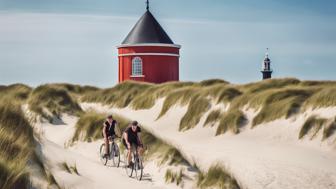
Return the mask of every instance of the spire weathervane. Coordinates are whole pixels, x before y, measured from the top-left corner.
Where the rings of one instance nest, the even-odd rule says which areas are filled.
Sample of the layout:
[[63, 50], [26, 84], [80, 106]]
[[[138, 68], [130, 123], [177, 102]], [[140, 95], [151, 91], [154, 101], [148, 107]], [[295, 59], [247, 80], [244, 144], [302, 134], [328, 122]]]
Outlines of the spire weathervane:
[[266, 57], [270, 56], [269, 55], [269, 48], [266, 48]]
[[146, 8], [148, 12], [149, 9], [149, 0], [147, 0], [146, 3]]

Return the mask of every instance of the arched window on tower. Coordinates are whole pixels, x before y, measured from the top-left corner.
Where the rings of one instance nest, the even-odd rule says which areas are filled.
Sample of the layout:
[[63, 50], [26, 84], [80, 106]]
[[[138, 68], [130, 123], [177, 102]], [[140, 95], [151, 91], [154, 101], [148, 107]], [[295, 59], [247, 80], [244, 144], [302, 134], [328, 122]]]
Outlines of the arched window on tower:
[[142, 59], [139, 57], [134, 57], [132, 60], [132, 76], [142, 76], [143, 74], [143, 66]]

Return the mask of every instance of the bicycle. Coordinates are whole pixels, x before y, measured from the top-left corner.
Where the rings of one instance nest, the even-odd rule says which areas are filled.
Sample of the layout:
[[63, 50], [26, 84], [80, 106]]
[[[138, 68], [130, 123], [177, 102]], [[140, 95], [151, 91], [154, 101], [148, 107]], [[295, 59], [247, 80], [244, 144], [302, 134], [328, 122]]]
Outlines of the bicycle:
[[105, 143], [103, 143], [100, 147], [100, 159], [102, 163], [102, 164], [106, 166], [107, 162], [110, 160], [112, 160], [114, 168], [115, 167], [119, 167], [120, 165], [120, 150], [118, 145], [115, 141], [115, 139], [118, 137], [111, 137], [109, 140], [111, 141], [110, 148], [110, 153], [107, 158], [105, 155]]
[[129, 177], [131, 177], [133, 176], [133, 172], [135, 172], [135, 178], [140, 181], [142, 179], [143, 175], [143, 163], [142, 158], [139, 154], [138, 152], [138, 148], [133, 145], [132, 144], [131, 150], [133, 162], [133, 166], [129, 166], [128, 164], [128, 160], [127, 155], [128, 155], [128, 151], [127, 149], [125, 154], [124, 152], [124, 161], [125, 165], [124, 166], [126, 173]]

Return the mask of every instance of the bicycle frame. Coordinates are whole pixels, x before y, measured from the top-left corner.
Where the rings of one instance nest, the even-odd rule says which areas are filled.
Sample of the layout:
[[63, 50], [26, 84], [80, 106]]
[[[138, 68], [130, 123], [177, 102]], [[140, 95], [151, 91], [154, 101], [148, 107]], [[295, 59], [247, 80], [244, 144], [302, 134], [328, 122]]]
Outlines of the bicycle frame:
[[[135, 175], [136, 179], [141, 180], [143, 175], [143, 164], [141, 156], [139, 153], [139, 148], [133, 145], [132, 145], [131, 149], [127, 151], [127, 155], [126, 159], [127, 159], [126, 161], [128, 161], [128, 158], [129, 153], [131, 153], [131, 159], [133, 159], [134, 163], [132, 167], [130, 168], [129, 168], [126, 166], [125, 165], [126, 170], [126, 174], [127, 173], [129, 177], [132, 177], [133, 172], [135, 172]], [[128, 169], [131, 169], [131, 170], [128, 171]]]
[[[114, 166], [119, 167], [120, 161], [120, 151], [118, 146], [115, 140], [118, 137], [109, 137], [109, 139], [108, 139], [110, 144], [109, 145], [109, 154], [108, 158], [101, 158], [102, 163], [105, 165], [107, 164], [107, 161], [112, 160]], [[102, 151], [104, 145], [106, 147], [105, 143], [103, 143], [100, 148], [100, 154], [105, 153], [103, 152]]]

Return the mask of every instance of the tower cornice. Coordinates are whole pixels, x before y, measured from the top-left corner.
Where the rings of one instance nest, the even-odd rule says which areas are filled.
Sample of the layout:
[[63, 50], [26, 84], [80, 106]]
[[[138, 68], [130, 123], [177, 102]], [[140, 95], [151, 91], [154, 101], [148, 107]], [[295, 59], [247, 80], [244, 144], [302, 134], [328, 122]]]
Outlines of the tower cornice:
[[139, 43], [137, 44], [126, 44], [118, 45], [117, 48], [120, 49], [118, 48], [134, 47], [149, 47], [147, 46], [154, 47], [171, 47], [180, 49], [181, 47], [181, 45], [176, 44], [172, 44], [156, 43]]

